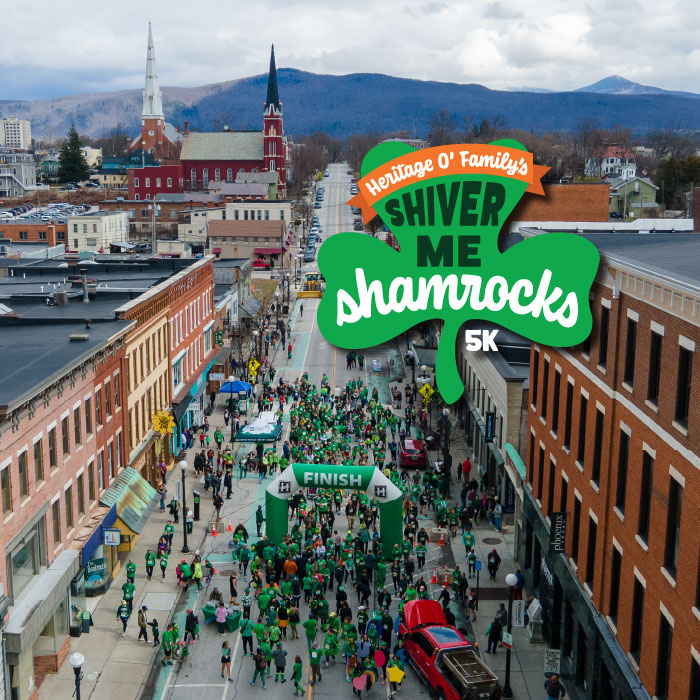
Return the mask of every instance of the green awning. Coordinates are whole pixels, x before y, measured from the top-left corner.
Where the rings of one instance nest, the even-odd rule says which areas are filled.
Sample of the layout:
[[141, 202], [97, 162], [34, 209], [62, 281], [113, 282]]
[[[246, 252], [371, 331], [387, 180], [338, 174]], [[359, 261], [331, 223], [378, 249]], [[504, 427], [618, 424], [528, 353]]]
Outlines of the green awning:
[[522, 480], [526, 481], [527, 472], [525, 464], [515, 448], [511, 443], [506, 442], [504, 446], [510, 461], [517, 471]]
[[137, 471], [130, 467], [125, 467], [100, 498], [100, 504], [111, 507], [116, 504], [117, 516], [132, 530], [136, 533], [140, 533], [148, 517], [148, 509], [157, 492]]

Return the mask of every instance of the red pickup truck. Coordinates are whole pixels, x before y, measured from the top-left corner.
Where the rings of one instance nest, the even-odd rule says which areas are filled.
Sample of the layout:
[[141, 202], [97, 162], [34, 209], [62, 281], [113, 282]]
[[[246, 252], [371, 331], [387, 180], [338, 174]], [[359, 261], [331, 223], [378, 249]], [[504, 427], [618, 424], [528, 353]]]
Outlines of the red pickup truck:
[[253, 268], [256, 269], [270, 269], [271, 265], [269, 261], [266, 261], [262, 259], [256, 259], [253, 263]]
[[498, 700], [502, 695], [497, 677], [479, 657], [474, 646], [455, 628], [447, 624], [441, 605], [434, 600], [417, 600], [406, 603], [398, 633], [403, 636], [409, 662], [437, 700]]

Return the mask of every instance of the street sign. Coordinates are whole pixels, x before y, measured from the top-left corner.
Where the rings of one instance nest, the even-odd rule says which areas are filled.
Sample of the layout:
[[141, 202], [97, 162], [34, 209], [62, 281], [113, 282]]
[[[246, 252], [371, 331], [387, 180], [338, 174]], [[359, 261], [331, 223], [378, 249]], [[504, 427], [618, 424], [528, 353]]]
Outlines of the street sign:
[[559, 649], [544, 649], [544, 674], [560, 674], [560, 661], [561, 653]]
[[219, 329], [217, 330], [216, 330], [214, 335], [215, 341], [215, 345], [222, 346], [223, 344], [223, 330]]
[[502, 634], [502, 642], [503, 646], [509, 649], [512, 649], [512, 634], [505, 631]]
[[178, 502], [182, 500], [182, 485], [180, 481], [176, 481], [175, 484], [175, 490], [174, 499]]
[[430, 384], [426, 384], [418, 391], [422, 396], [424, 400], [429, 400], [435, 392], [433, 388], [432, 388]]
[[248, 365], [248, 368], [251, 373], [257, 373], [258, 368], [260, 367], [260, 363], [254, 358], [250, 358]]
[[120, 529], [114, 528], [103, 528], [103, 544], [109, 546], [120, 546], [120, 537], [121, 533]]
[[475, 562], [475, 570], [477, 571], [481, 571], [482, 569], [482, 561], [477, 559]]
[[512, 626], [517, 627], [524, 627], [525, 623], [524, 616], [525, 618], [526, 601], [520, 600], [513, 601], [513, 605]]

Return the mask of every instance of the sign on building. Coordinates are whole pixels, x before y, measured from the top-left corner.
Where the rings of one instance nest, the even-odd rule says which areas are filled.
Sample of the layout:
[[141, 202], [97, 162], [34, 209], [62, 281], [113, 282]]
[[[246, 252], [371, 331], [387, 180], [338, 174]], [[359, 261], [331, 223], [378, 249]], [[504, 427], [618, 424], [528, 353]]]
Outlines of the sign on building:
[[544, 649], [544, 674], [560, 674], [560, 661], [561, 653], [559, 649]]
[[549, 553], [565, 553], [566, 531], [566, 512], [555, 512], [550, 514], [550, 525]]
[[495, 412], [487, 412], [485, 415], [485, 435], [484, 439], [485, 443], [494, 443], [495, 425]]
[[103, 544], [109, 546], [120, 546], [120, 541], [121, 533], [120, 529], [112, 528], [104, 528], [103, 531]]
[[98, 559], [89, 560], [86, 564], [86, 574], [89, 579], [92, 576], [96, 576], [103, 578], [108, 566], [106, 558], [96, 558]]
[[526, 601], [522, 600], [513, 600], [513, 605], [512, 626], [517, 627], [525, 627], [525, 619]]
[[503, 646], [509, 649], [512, 649], [512, 634], [505, 631], [503, 631], [502, 636], [502, 642]]

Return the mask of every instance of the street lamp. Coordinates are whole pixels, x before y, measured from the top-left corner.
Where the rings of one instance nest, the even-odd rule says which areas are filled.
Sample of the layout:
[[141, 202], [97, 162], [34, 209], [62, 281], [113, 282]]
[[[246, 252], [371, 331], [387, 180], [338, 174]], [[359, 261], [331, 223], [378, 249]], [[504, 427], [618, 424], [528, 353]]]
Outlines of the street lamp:
[[183, 536], [184, 534], [182, 553], [188, 553], [190, 552], [187, 542], [187, 523], [186, 525], [187, 518], [186, 514], [187, 508], [186, 499], [185, 482], [187, 463], [184, 459], [178, 463], [181, 471], [182, 495], [183, 502], [182, 506], [183, 520]]
[[231, 395], [229, 408], [230, 414], [231, 428], [230, 441], [233, 448], [234, 436], [234, 430], [233, 409], [234, 405], [233, 400], [233, 387], [234, 377], [232, 374], [229, 378], [230, 389]]
[[83, 678], [81, 668], [85, 660], [84, 654], [76, 651], [70, 655], [69, 660], [75, 675], [75, 692], [76, 700], [80, 700], [81, 697], [80, 692], [80, 684]]
[[[510, 573], [505, 577], [505, 581], [508, 586], [509, 594], [507, 628], [508, 635], [512, 633], [512, 614], [513, 594], [514, 588], [518, 582], [518, 578], [514, 573]], [[506, 653], [506, 661], [504, 685], [502, 689], [502, 698], [511, 700], [514, 696], [510, 684], [511, 653], [511, 648], [507, 646]]]
[[258, 339], [260, 335], [260, 334], [259, 330], [255, 329], [252, 332], [254, 338], [255, 352], [256, 359], [259, 361], [259, 346]]
[[[276, 290], [274, 294], [275, 299], [276, 311], [276, 319], [277, 327], [279, 327], [280, 299], [280, 294], [279, 290]], [[283, 280], [281, 284], [284, 284]]]
[[423, 365], [420, 367], [421, 373], [417, 379], [417, 382], [420, 387], [421, 388], [429, 382], [429, 377], [427, 374], [427, 369], [428, 369], [426, 365]]

